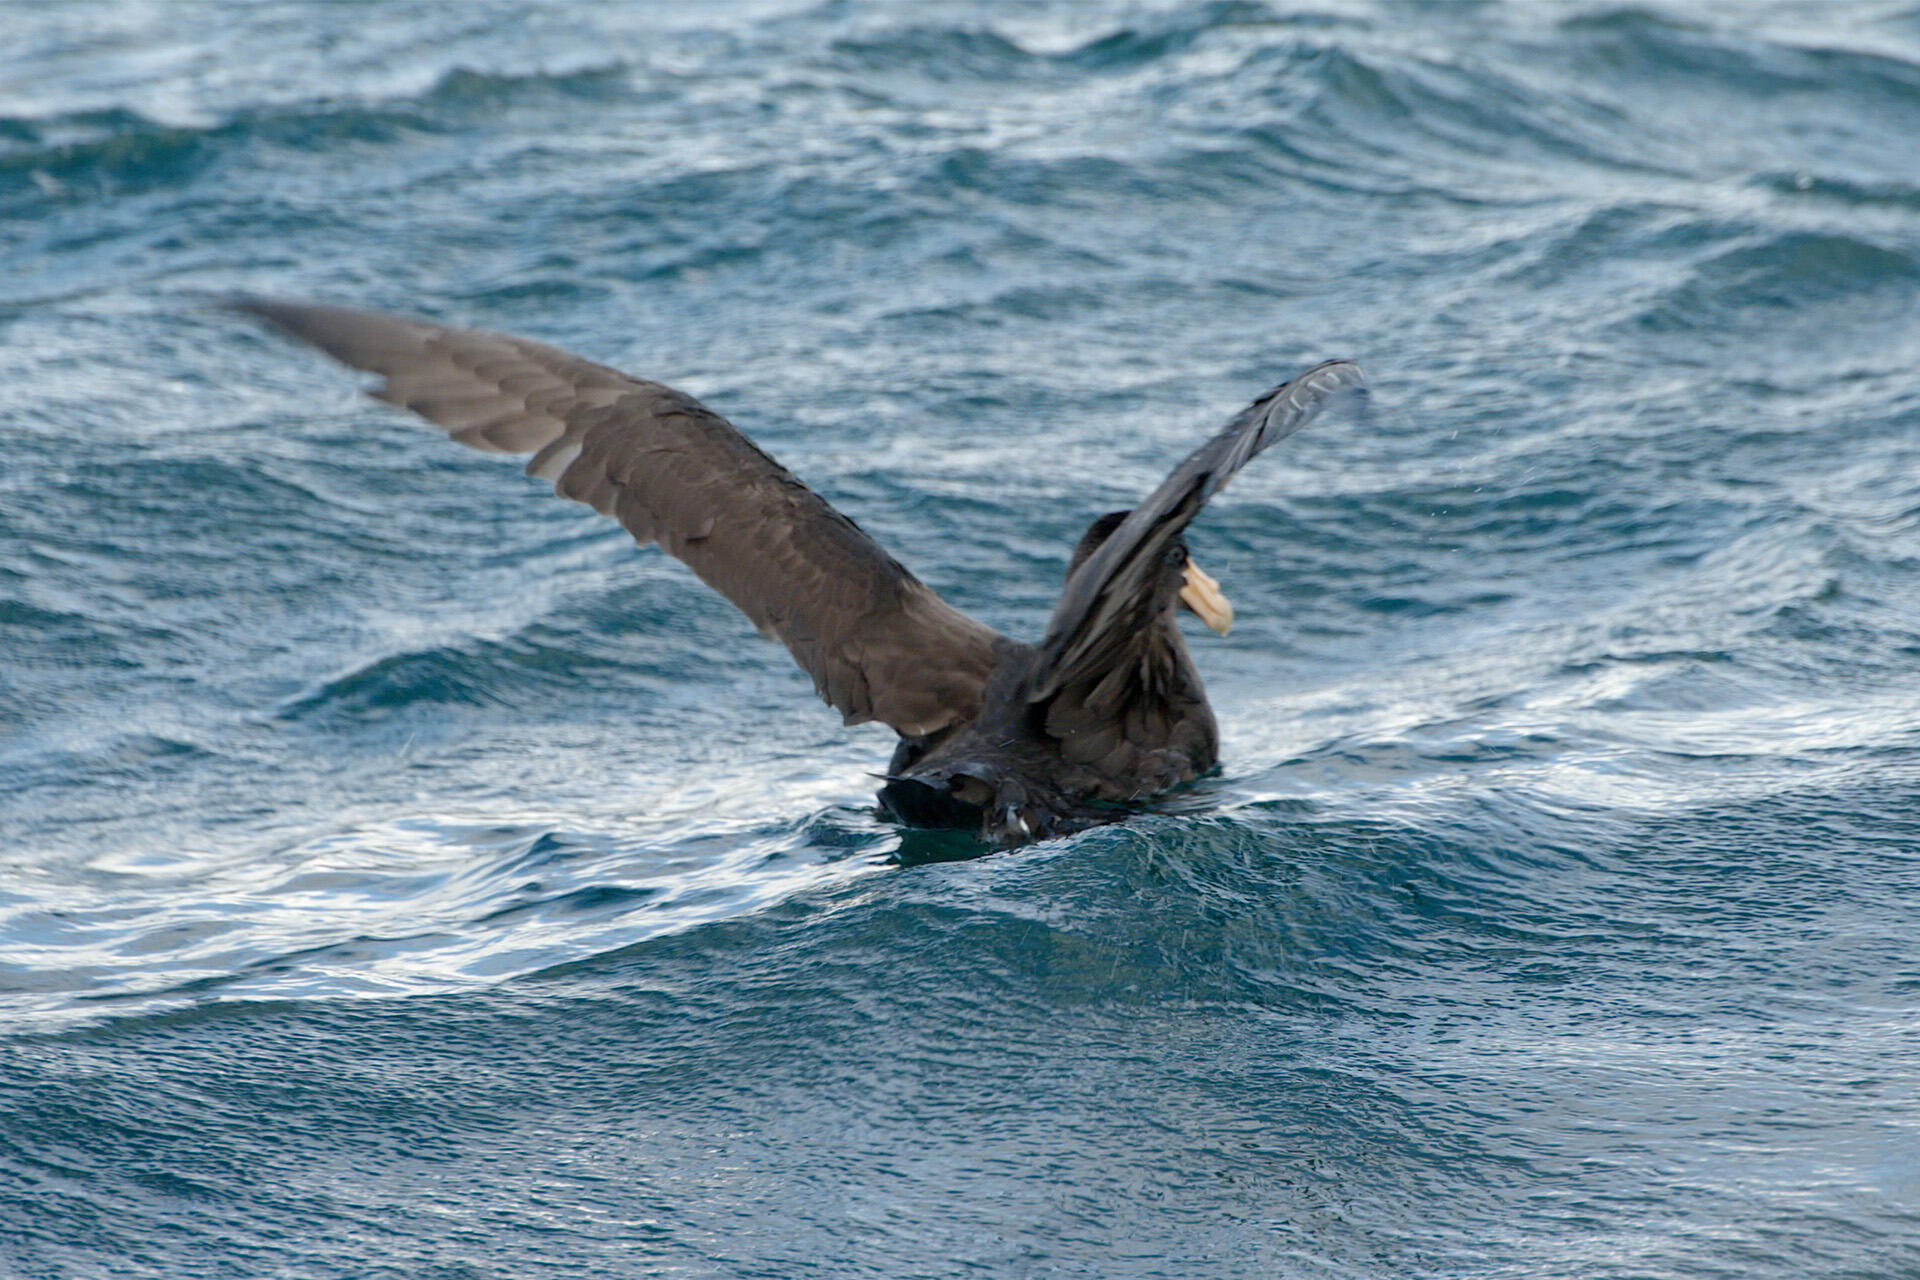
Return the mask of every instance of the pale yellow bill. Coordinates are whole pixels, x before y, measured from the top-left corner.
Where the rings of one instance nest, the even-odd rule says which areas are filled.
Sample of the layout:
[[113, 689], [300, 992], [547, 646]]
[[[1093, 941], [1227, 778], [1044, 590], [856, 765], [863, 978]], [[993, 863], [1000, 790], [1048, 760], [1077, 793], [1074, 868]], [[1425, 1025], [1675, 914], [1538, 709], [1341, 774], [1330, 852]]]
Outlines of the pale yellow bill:
[[1190, 558], [1185, 565], [1183, 586], [1178, 596], [1179, 600], [1200, 617], [1207, 626], [1223, 637], [1227, 634], [1234, 619], [1234, 608], [1222, 592], [1217, 581], [1201, 570]]

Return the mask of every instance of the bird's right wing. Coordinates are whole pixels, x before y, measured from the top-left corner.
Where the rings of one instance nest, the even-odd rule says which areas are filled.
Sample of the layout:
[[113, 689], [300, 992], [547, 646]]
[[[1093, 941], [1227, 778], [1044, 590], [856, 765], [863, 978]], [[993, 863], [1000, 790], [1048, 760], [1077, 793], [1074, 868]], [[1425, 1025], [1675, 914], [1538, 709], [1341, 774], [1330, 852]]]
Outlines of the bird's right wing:
[[427, 417], [464, 445], [489, 452], [534, 453], [527, 473], [553, 481], [557, 492], [616, 518], [642, 545], [656, 541], [746, 614], [763, 635], [783, 641], [823, 697], [851, 724], [877, 720], [912, 738], [932, 733], [975, 716], [1000, 635], [945, 603], [856, 526], [715, 413], [685, 394], [531, 341], [374, 312], [244, 297], [231, 304], [350, 365], [385, 377], [373, 395]]
[[1331, 359], [1263, 395], [1181, 463], [1074, 572], [1065, 585], [1045, 637], [1029, 698], [1036, 703], [1049, 699], [1067, 685], [1094, 682], [1120, 658], [1147, 624], [1163, 553], [1213, 495], [1253, 456], [1303, 427], [1332, 403], [1365, 394], [1365, 378], [1356, 363]]

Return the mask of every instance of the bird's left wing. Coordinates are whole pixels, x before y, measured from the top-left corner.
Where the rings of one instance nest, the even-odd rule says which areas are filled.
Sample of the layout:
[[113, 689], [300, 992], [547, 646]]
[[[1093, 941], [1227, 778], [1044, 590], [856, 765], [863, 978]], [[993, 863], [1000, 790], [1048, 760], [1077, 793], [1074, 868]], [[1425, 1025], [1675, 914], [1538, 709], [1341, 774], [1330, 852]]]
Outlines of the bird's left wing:
[[557, 492], [618, 519], [641, 544], [657, 542], [745, 613], [764, 635], [783, 641], [823, 697], [850, 723], [878, 720], [913, 738], [974, 717], [1000, 635], [951, 607], [856, 526], [714, 412], [671, 387], [629, 376], [537, 342], [370, 311], [243, 297], [230, 303], [354, 367], [384, 376], [374, 396], [412, 410], [444, 428], [455, 441], [489, 452], [534, 454], [527, 473], [553, 481]]

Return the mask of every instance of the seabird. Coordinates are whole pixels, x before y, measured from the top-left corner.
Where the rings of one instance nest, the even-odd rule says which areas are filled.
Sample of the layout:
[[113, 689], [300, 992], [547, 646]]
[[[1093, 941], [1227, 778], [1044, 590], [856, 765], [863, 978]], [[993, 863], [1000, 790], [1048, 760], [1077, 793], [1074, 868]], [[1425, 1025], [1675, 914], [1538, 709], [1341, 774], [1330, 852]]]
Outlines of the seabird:
[[713, 411], [684, 393], [525, 339], [362, 310], [248, 297], [230, 304], [382, 381], [370, 394], [428, 418], [464, 445], [490, 452], [534, 455], [525, 470], [620, 522], [640, 544], [657, 543], [745, 613], [764, 636], [783, 642], [822, 696], [850, 725], [879, 720], [900, 736], [878, 797], [886, 812], [907, 826], [958, 829], [1001, 847], [1049, 838], [1124, 816], [1129, 807], [1201, 776], [1218, 762], [1218, 728], [1173, 615], [1182, 603], [1224, 635], [1233, 613], [1217, 585], [1191, 563], [1182, 533], [1205, 503], [1254, 455], [1305, 425], [1333, 401], [1365, 395], [1364, 376], [1352, 361], [1328, 360], [1262, 396], [1190, 455], [1136, 508], [1096, 519], [1077, 546], [1044, 637], [1036, 644], [1012, 640], [951, 607], [860, 529]]

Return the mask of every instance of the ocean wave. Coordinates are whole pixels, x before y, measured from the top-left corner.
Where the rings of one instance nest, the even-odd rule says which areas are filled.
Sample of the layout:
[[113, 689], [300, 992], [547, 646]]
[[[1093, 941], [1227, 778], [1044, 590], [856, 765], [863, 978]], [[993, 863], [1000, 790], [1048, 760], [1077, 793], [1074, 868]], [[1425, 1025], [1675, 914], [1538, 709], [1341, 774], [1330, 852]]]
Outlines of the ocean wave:
[[577, 103], [595, 104], [634, 93], [634, 68], [623, 61], [612, 61], [603, 65], [583, 67], [561, 72], [537, 71], [508, 71], [455, 67], [442, 74], [418, 100], [487, 115], [503, 107], [560, 99], [567, 106]]
[[[352, 5], [235, 6], [216, 32], [149, 3], [98, 0], [83, 14], [19, 5], [0, 135], [0, 776], [0, 977], [13, 1039], [0, 1047], [0, 1158], [30, 1269], [374, 1272], [488, 1261], [517, 1274], [839, 1270], [1132, 1275], [1528, 1273], [1611, 1257], [1655, 1277], [1897, 1269], [1915, 1236], [1899, 1132], [1912, 1045], [1885, 1011], [1911, 1004], [1920, 578], [1920, 244], [1913, 16], [1901, 5], [1236, 3], [989, 3], [418, 6], [374, 23]], [[1045, 627], [1071, 542], [1091, 515], [1132, 502], [1252, 394], [1320, 356], [1354, 355], [1376, 381], [1377, 417], [1320, 423], [1244, 472], [1189, 533], [1241, 610], [1230, 638], [1188, 632], [1226, 741], [1221, 770], [1149, 814], [1007, 855], [901, 832], [873, 809], [890, 733], [838, 724], [787, 657], [677, 563], [358, 392], [365, 381], [204, 306], [236, 288], [391, 308], [537, 337], [700, 394], [973, 615], [1026, 638]]]
[[[426, 707], [498, 707], [530, 712], [617, 698], [634, 715], [666, 698], [677, 704], [699, 687], [743, 679], [781, 681], [788, 676], [784, 651], [755, 637], [748, 624], [683, 570], [664, 568], [638, 588], [622, 588], [581, 598], [565, 597], [534, 610], [527, 620], [500, 635], [466, 632], [456, 639], [379, 655], [320, 681], [279, 705], [275, 715], [294, 722], [369, 723]], [[457, 634], [478, 617], [470, 607], [449, 614], [445, 626]]]
[[1692, 90], [1757, 97], [1783, 93], [1809, 93], [1828, 100], [1836, 95], [1873, 103], [1878, 109], [1908, 112], [1920, 107], [1920, 62], [1879, 50], [1799, 43], [1657, 13], [1645, 8], [1620, 8], [1573, 16], [1560, 23], [1560, 31], [1574, 38], [1570, 47], [1578, 62], [1615, 74], [1660, 81], [1668, 87], [1689, 86]]
[[1059, 47], [1030, 47], [994, 26], [883, 25], [858, 36], [836, 39], [829, 47], [833, 65], [864, 72], [911, 72], [934, 84], [966, 79], [986, 82], [1027, 80], [1057, 86], [1070, 85], [1078, 74], [1123, 75], [1151, 68], [1190, 52], [1221, 34], [1245, 38], [1249, 33], [1290, 37], [1301, 31], [1364, 27], [1364, 22], [1330, 12], [1284, 12], [1251, 0], [1207, 0], [1130, 15], [1097, 34], [1071, 39]]
[[220, 166], [246, 164], [253, 148], [264, 145], [311, 149], [353, 144], [386, 145], [408, 134], [442, 131], [431, 117], [402, 105], [317, 104], [305, 109], [261, 108], [212, 126], [169, 125], [125, 109], [82, 113], [43, 121], [14, 120], [18, 142], [0, 153], [0, 213], [18, 214], [34, 207], [81, 203], [189, 188]]
[[1840, 323], [1848, 328], [1910, 312], [1920, 294], [1920, 257], [1857, 235], [1788, 230], [1715, 253], [1694, 265], [1684, 281], [1666, 290], [1663, 297], [1639, 316], [1638, 324], [1653, 332], [1691, 331], [1730, 341], [1756, 331], [1775, 331], [1781, 326], [1832, 329], [1832, 309], [1841, 309]]
[[332, 98], [239, 107], [212, 123], [168, 123], [126, 107], [0, 120], [0, 214], [50, 207], [187, 189], [220, 169], [253, 169], [262, 151], [323, 152], [345, 147], [390, 148], [412, 139], [450, 135], [483, 122], [502, 110], [601, 101], [631, 89], [624, 64], [558, 73], [500, 73], [457, 67], [442, 73], [424, 92], [376, 99]]
[[903, 71], [938, 82], [962, 79], [989, 81], [1011, 78], [1046, 67], [1047, 60], [1032, 54], [993, 30], [903, 26], [872, 34], [835, 40], [829, 47], [832, 67], [870, 74]]
[[1777, 195], [1820, 201], [1830, 201], [1840, 205], [1866, 209], [1920, 210], [1920, 185], [1890, 181], [1864, 182], [1802, 170], [1796, 172], [1763, 174], [1753, 180], [1756, 185]]

